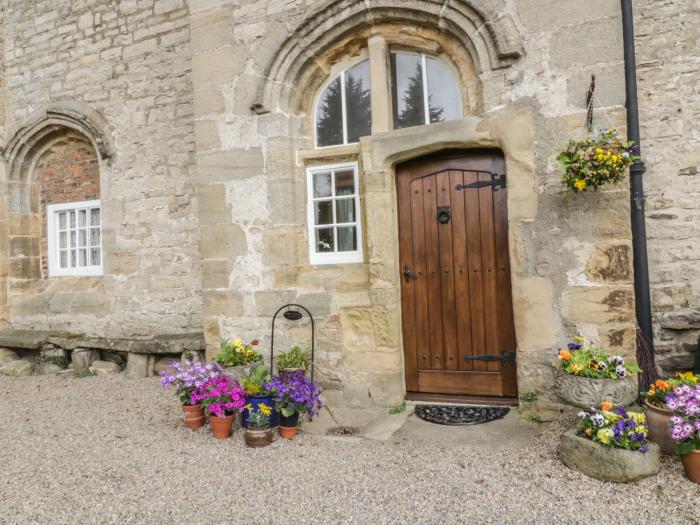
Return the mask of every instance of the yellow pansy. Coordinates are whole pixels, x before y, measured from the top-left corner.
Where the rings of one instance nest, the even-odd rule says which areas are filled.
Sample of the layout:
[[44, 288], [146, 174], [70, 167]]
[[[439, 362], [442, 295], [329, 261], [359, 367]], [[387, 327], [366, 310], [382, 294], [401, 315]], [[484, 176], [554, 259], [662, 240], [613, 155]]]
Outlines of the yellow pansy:
[[603, 151], [601, 148], [597, 148], [596, 150], [596, 154], [601, 155], [602, 155]]
[[578, 373], [584, 369], [583, 365], [577, 364], [573, 364], [572, 366], [571, 364], [571, 369], [574, 374]]
[[585, 339], [581, 336], [575, 336], [573, 341], [579, 344], [583, 344], [585, 341]]
[[579, 179], [574, 183], [574, 187], [580, 191], [584, 191], [587, 185], [587, 184], [585, 180]]
[[634, 412], [630, 411], [629, 413], [628, 411], [629, 416], [639, 425], [644, 425], [646, 422], [646, 417], [644, 413], [638, 412]]
[[602, 429], [597, 432], [597, 437], [600, 442], [604, 444], [610, 444], [614, 434], [612, 429]]

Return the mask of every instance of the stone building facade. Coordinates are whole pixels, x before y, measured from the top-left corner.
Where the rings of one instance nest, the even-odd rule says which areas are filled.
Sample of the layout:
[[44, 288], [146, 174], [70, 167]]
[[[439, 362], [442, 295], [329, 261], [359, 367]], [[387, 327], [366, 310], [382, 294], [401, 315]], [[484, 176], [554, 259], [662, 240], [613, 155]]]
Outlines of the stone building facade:
[[[4, 159], [0, 167], [1, 318], [7, 327], [78, 332], [96, 337], [137, 338], [203, 331], [210, 357], [223, 337], [261, 338], [268, 345], [271, 316], [281, 304], [300, 303], [316, 317], [317, 369], [331, 403], [357, 406], [401, 404], [407, 390], [397, 196], [397, 166], [411, 160], [452, 152], [489, 151], [503, 157], [507, 174], [507, 224], [518, 391], [548, 393], [555, 348], [577, 332], [612, 352], [634, 356], [635, 341], [628, 189], [626, 185], [564, 199], [553, 157], [569, 139], [582, 133], [591, 73], [598, 78], [597, 124], [624, 129], [624, 80], [619, 3], [609, 0], [250, 0], [3, 0], [0, 39], [0, 142]], [[635, 1], [643, 146], [647, 172], [649, 246], [659, 365], [666, 371], [691, 367], [700, 325], [700, 276], [698, 272], [699, 96], [697, 8], [693, 0]], [[46, 262], [46, 206], [56, 194], [55, 177], [87, 201], [100, 194], [102, 268], [98, 275], [52, 277]], [[357, 166], [357, 261], [312, 265], [314, 226], [309, 175], [327, 166]], [[397, 129], [391, 75], [400, 52], [438, 61], [451, 71], [457, 86], [460, 118]], [[359, 140], [315, 148], [317, 100], [331, 82], [367, 59], [372, 119]], [[304, 341], [307, 327], [284, 326], [278, 344]]]

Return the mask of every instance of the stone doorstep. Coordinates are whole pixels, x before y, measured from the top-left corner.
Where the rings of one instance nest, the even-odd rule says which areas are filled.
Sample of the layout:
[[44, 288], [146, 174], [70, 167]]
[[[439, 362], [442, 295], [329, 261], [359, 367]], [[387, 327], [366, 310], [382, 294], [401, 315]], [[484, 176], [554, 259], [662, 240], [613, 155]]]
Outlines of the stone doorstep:
[[67, 350], [73, 350], [78, 348], [148, 354], [174, 354], [188, 352], [199, 352], [205, 349], [204, 333], [170, 334], [157, 335], [147, 339], [127, 338], [111, 338], [85, 337], [81, 335], [68, 335], [55, 331], [18, 330], [9, 329], [0, 331], [0, 347], [35, 350], [41, 349], [45, 344], [49, 343]]

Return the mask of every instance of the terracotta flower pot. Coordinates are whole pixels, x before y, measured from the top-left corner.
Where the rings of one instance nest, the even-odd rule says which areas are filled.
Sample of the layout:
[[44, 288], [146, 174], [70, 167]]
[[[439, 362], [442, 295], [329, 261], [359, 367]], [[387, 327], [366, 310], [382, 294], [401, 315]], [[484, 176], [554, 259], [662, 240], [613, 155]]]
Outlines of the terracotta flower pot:
[[669, 430], [670, 424], [670, 419], [673, 414], [670, 410], [663, 408], [657, 407], [649, 403], [645, 399], [644, 406], [646, 411], [648, 431], [648, 439], [653, 442], [659, 445], [662, 455], [675, 455], [675, 443], [671, 437]]
[[263, 447], [268, 445], [272, 443], [273, 438], [273, 434], [271, 429], [258, 430], [246, 429], [244, 432], [244, 439], [247, 446], [252, 448]]
[[194, 430], [200, 428], [204, 425], [205, 417], [203, 408], [201, 404], [194, 405], [182, 405], [182, 409], [184, 413], [184, 420], [187, 427]]
[[213, 437], [219, 439], [229, 438], [232, 433], [232, 428], [235, 418], [235, 414], [233, 415], [220, 417], [212, 414], [210, 414], [209, 418]]
[[279, 433], [280, 437], [290, 440], [294, 438], [298, 431], [299, 425], [299, 412], [296, 412], [289, 416], [285, 416], [280, 412], [280, 420]]
[[694, 450], [693, 452], [680, 456], [685, 469], [686, 474], [689, 480], [694, 482], [700, 485], [700, 450]]
[[559, 366], [554, 365], [554, 389], [558, 396], [568, 404], [582, 408], [599, 407], [603, 401], [609, 401], [615, 406], [629, 406], [637, 400], [638, 391], [636, 380], [629, 376], [622, 379], [599, 379], [573, 375], [565, 372]]

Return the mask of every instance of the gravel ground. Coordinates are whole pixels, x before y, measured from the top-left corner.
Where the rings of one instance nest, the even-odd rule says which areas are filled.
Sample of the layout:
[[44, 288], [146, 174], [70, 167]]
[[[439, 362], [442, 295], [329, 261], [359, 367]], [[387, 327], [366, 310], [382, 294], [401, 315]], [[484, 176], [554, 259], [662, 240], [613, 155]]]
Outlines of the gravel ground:
[[230, 440], [213, 440], [207, 428], [194, 432], [183, 427], [179, 406], [160, 389], [157, 379], [127, 380], [121, 376], [82, 378], [45, 376], [26, 378], [0, 378], [0, 523], [9, 523], [287, 523], [440, 523], [549, 523], [700, 524], [700, 486], [685, 480], [678, 460], [665, 460], [660, 475], [628, 486], [597, 482], [564, 467], [556, 458], [557, 439], [562, 427], [556, 423], [527, 449], [495, 451], [465, 447], [445, 449], [411, 443], [345, 441], [318, 436], [300, 435], [293, 443], [280, 440], [263, 449], [245, 449], [240, 431]]

